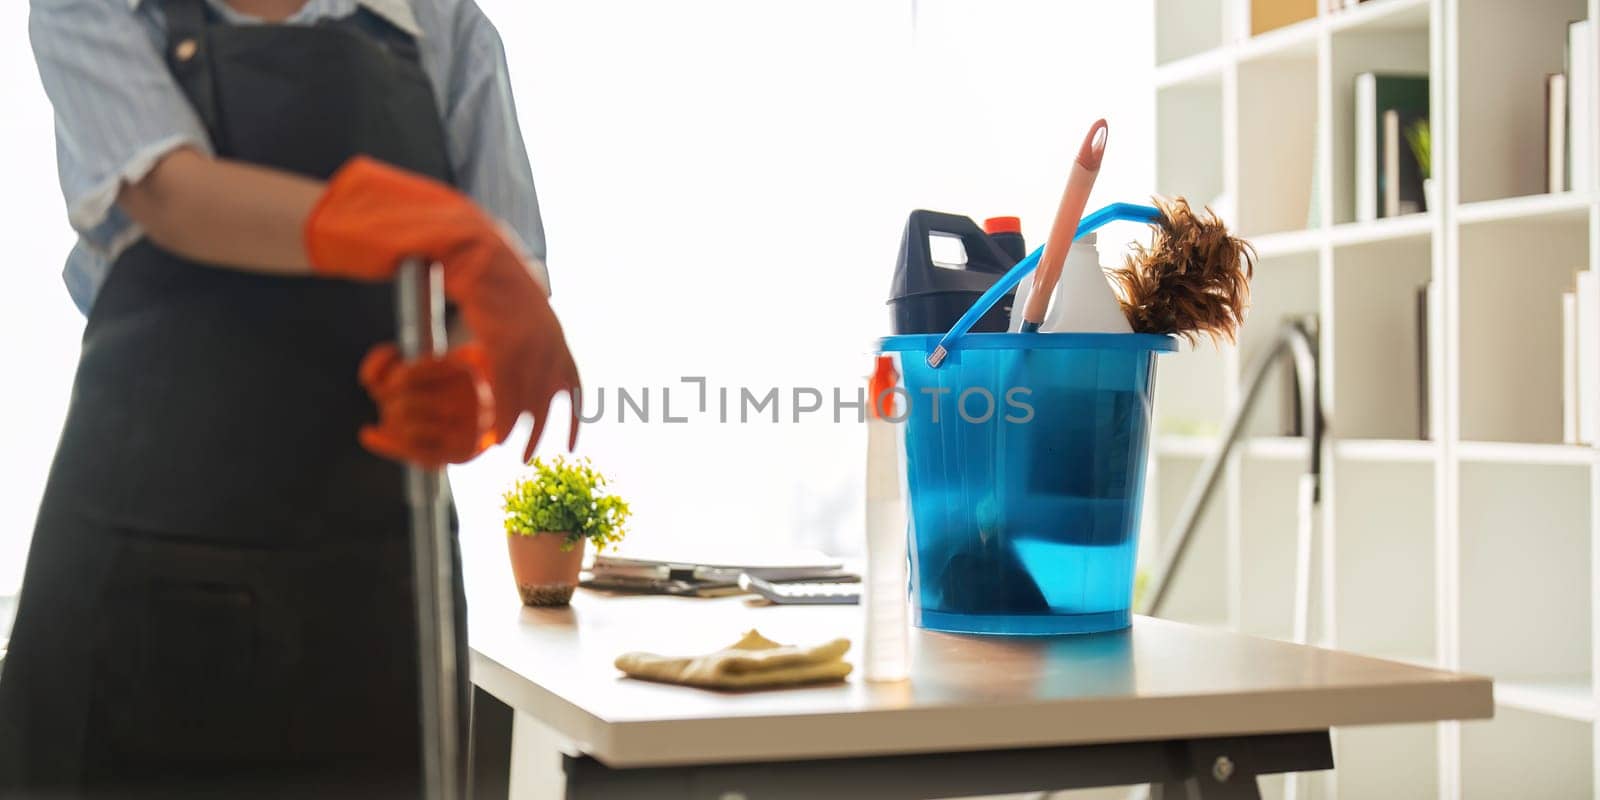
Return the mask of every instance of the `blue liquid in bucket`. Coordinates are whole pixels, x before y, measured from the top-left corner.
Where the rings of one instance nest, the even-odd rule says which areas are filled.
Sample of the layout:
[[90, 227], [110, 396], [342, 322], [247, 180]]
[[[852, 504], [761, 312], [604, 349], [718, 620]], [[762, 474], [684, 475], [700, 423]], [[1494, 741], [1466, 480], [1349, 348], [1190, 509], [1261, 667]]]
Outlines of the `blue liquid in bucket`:
[[1156, 353], [1176, 349], [1172, 337], [1128, 334], [974, 334], [936, 370], [922, 360], [936, 337], [896, 336], [882, 340], [885, 352], [901, 352], [910, 520], [911, 584], [914, 618], [921, 627], [952, 632], [1039, 635], [1117, 630], [1129, 625], [1148, 442]]

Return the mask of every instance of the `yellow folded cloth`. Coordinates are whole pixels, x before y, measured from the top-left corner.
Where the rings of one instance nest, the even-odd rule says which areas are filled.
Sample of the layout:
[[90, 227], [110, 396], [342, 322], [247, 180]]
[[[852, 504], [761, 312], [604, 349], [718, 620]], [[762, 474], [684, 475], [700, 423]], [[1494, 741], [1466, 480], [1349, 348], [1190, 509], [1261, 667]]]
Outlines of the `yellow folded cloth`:
[[841, 680], [851, 672], [853, 666], [842, 660], [850, 645], [849, 640], [841, 638], [813, 647], [783, 645], [767, 639], [754, 629], [728, 648], [698, 657], [673, 657], [637, 652], [623, 654], [616, 659], [615, 666], [629, 676], [640, 679], [718, 689], [755, 689]]

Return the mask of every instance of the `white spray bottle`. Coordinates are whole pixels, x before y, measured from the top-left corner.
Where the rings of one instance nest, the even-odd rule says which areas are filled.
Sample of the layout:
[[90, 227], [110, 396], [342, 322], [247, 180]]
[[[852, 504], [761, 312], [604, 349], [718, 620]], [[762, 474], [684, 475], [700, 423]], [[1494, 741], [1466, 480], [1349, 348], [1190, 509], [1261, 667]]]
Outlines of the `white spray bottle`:
[[862, 601], [865, 622], [862, 657], [865, 678], [870, 681], [898, 681], [908, 679], [910, 665], [907, 584], [907, 519], [901, 489], [900, 438], [902, 426], [894, 421], [895, 387], [900, 379], [891, 356], [879, 355], [869, 385], [867, 403], [866, 545], [867, 561]]

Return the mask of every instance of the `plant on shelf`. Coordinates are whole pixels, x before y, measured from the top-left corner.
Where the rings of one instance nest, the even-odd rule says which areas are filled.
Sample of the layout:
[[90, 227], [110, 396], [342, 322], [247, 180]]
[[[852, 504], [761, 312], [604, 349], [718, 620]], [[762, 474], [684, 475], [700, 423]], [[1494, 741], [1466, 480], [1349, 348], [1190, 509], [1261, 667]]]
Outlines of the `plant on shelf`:
[[1407, 127], [1404, 133], [1405, 139], [1410, 147], [1419, 167], [1421, 175], [1424, 179], [1431, 179], [1431, 135], [1429, 122], [1426, 118], [1416, 120], [1413, 124]]
[[1432, 211], [1434, 207], [1433, 186], [1431, 175], [1431, 131], [1429, 121], [1425, 118], [1417, 120], [1405, 129], [1403, 135], [1417, 163], [1424, 186], [1424, 210]]
[[592, 541], [597, 551], [620, 541], [626, 533], [623, 527], [631, 512], [625, 500], [609, 492], [607, 479], [587, 459], [573, 460], [557, 457], [553, 460], [535, 459], [529, 464], [531, 470], [503, 494], [505, 525], [513, 571], [523, 603], [530, 606], [558, 606], [568, 604], [576, 586], [586, 543]]

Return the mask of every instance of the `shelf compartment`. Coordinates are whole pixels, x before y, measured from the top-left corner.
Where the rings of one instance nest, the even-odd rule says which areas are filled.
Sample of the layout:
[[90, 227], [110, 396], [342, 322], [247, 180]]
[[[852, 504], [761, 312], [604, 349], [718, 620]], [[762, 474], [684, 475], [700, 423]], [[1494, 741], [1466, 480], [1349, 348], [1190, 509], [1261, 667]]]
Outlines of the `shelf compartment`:
[[1207, 340], [1193, 345], [1185, 343], [1182, 351], [1160, 358], [1156, 371], [1157, 387], [1154, 400], [1155, 431], [1158, 435], [1211, 436], [1218, 434], [1225, 415], [1224, 385], [1229, 379], [1229, 354]]
[[[1309, 52], [1291, 51], [1241, 62], [1238, 67], [1238, 187], [1236, 228], [1250, 236], [1320, 227], [1320, 218], [1312, 218], [1317, 110], [1317, 60], [1314, 46]], [[1287, 34], [1313, 20], [1259, 38]]]
[[[1250, 306], [1239, 335], [1239, 351], [1242, 370], [1248, 371], [1257, 357], [1270, 346], [1281, 325], [1287, 320], [1315, 315], [1319, 308], [1319, 259], [1316, 252], [1292, 255], [1264, 257], [1259, 260], [1252, 280]], [[1291, 360], [1286, 357], [1271, 369], [1245, 431], [1248, 436], [1294, 436], [1294, 404]]]
[[1339, 648], [1370, 655], [1424, 663], [1434, 657], [1436, 646], [1435, 516], [1434, 501], [1435, 466], [1431, 463], [1369, 462], [1336, 457], [1332, 497], [1335, 531], [1335, 642]]
[[1332, 276], [1335, 317], [1322, 333], [1325, 353], [1331, 344], [1333, 382], [1327, 391], [1335, 433], [1344, 439], [1421, 439], [1420, 402], [1423, 389], [1421, 357], [1418, 352], [1419, 329], [1418, 292], [1431, 280], [1431, 236], [1334, 247]]
[[1540, 2], [1506, 2], [1502, 0], [1460, 0], [1458, 18], [1460, 49], [1457, 78], [1452, 82], [1459, 87], [1459, 200], [1464, 203], [1539, 194], [1545, 191], [1545, 75], [1563, 71], [1568, 21], [1587, 18], [1586, 0], [1544, 0]]
[[1337, 796], [1346, 800], [1367, 800], [1372, 797], [1390, 800], [1436, 800], [1438, 796], [1438, 726], [1431, 724], [1341, 728], [1334, 730]]
[[1459, 581], [1460, 664], [1463, 669], [1506, 680], [1536, 682], [1580, 676], [1587, 683], [1591, 668], [1590, 475], [1587, 467], [1570, 466], [1462, 463], [1459, 467], [1460, 572]]
[[[1426, 75], [1430, 73], [1430, 35], [1426, 17], [1420, 25], [1389, 27], [1373, 25], [1346, 25], [1331, 36], [1331, 62], [1329, 71], [1332, 123], [1330, 133], [1332, 221], [1336, 224], [1356, 222], [1356, 108], [1355, 85], [1358, 74], [1370, 72]], [[1430, 109], [1429, 119], [1439, 119], [1439, 109]]]
[[[1242, 483], [1248, 488], [1249, 502], [1242, 503], [1239, 530], [1240, 536], [1239, 631], [1288, 640], [1293, 634], [1294, 587], [1299, 482], [1304, 471], [1275, 461], [1265, 461], [1246, 457], [1240, 463]], [[1312, 618], [1314, 637], [1317, 615], [1313, 599]], [[1316, 554], [1314, 550], [1312, 574], [1317, 575]]]
[[[1225, 502], [1219, 497], [1214, 498], [1193, 535], [1181, 567], [1174, 576], [1161, 616], [1190, 623], [1215, 625], [1230, 618], [1227, 588], [1231, 583], [1226, 544]], [[1141, 569], [1152, 570], [1187, 496], [1198, 476], [1201, 459], [1157, 453], [1157, 473], [1151, 498], [1156, 505], [1146, 515], [1140, 550], [1143, 557]]]
[[1497, 710], [1496, 719], [1462, 723], [1460, 758], [1462, 800], [1499, 800], [1503, 798], [1540, 798], [1544, 800], [1561, 800], [1565, 798], [1592, 798], [1593, 789], [1593, 725], [1503, 707]]
[[1594, 688], [1585, 675], [1533, 681], [1499, 680], [1495, 682], [1495, 698], [1497, 705], [1510, 708], [1583, 722], [1595, 722], [1596, 706]]
[[1224, 190], [1223, 94], [1221, 82], [1211, 83], [1187, 83], [1158, 89], [1156, 100], [1157, 133], [1156, 138], [1156, 170], [1163, 194], [1186, 197], [1197, 206], [1214, 205]]
[[1464, 225], [1459, 232], [1460, 270], [1460, 436], [1466, 440], [1547, 443], [1561, 442], [1563, 408], [1561, 293], [1572, 288], [1575, 272], [1585, 268], [1589, 260], [1588, 221], [1587, 215], [1577, 218], [1540, 216]]
[[1227, 23], [1229, 0], [1157, 0], [1155, 7], [1155, 51], [1157, 64], [1161, 65], [1221, 48], [1225, 43], [1225, 27]]

